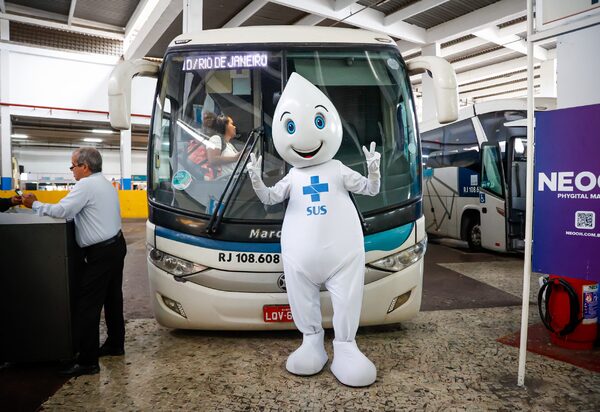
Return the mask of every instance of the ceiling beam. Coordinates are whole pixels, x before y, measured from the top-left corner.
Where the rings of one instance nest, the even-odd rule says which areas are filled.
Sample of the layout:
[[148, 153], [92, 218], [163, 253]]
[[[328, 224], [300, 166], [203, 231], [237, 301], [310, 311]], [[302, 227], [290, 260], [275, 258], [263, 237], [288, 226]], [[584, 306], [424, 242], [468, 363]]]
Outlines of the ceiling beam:
[[445, 3], [450, 0], [421, 0], [388, 15], [384, 19], [384, 25], [386, 26], [397, 22], [402, 21], [431, 9]]
[[123, 34], [81, 27], [73, 26], [68, 26], [67, 24], [19, 15], [15, 15], [7, 13], [0, 13], [0, 19], [2, 19], [28, 24], [55, 29], [105, 38], [119, 40], [123, 40], [124, 38]]
[[[507, 91], [499, 95], [490, 96], [486, 97], [479, 97], [473, 98], [474, 102], [483, 102], [501, 99], [518, 98], [527, 96], [527, 89], [517, 91]], [[539, 85], [535, 84], [534, 87], [534, 95], [538, 94], [537, 90]]]
[[[478, 89], [493, 87], [501, 83], [504, 83], [521, 79], [526, 79], [527, 75], [527, 71], [519, 71], [513, 72], [502, 76], [467, 84], [468, 85], [459, 86], [458, 91], [462, 93], [474, 91]], [[534, 71], [535, 75], [539, 74], [539, 68]]]
[[[526, 78], [521, 81], [516, 82], [492, 87], [476, 91], [462, 92], [459, 93], [459, 97], [462, 99], [475, 99], [480, 96], [486, 96], [492, 94], [510, 92], [517, 89], [527, 88], [527, 80]], [[534, 85], [540, 85], [540, 80], [535, 78]], [[528, 92], [524, 91], [524, 95]]]
[[462, 53], [466, 52], [468, 50], [476, 48], [484, 45], [488, 43], [488, 42], [478, 37], [474, 37], [474, 38], [463, 41], [446, 47], [442, 47], [440, 50], [441, 57], [445, 57]]
[[319, 15], [325, 18], [336, 20], [362, 28], [382, 33], [415, 43], [420, 44], [426, 43], [425, 39], [426, 30], [420, 27], [403, 22], [399, 22], [386, 26], [382, 25], [385, 16], [382, 12], [356, 4], [353, 4], [340, 11], [334, 10], [329, 2], [320, 0], [304, 0], [300, 1], [292, 0], [271, 0], [271, 2], [309, 13]]
[[224, 28], [238, 27], [246, 21], [268, 3], [268, 0], [253, 0], [236, 15], [226, 23], [223, 27]]
[[358, 0], [333, 0], [333, 8], [335, 11], [339, 11], [344, 9], [358, 2]]
[[87, 27], [116, 32], [119, 33], [124, 33], [126, 28], [110, 24], [93, 21], [75, 17], [73, 17], [72, 22], [72, 26], [78, 26]]
[[138, 13], [137, 8], [135, 13], [136, 17], [135, 21], [130, 21], [126, 30], [124, 45], [124, 56], [126, 60], [144, 57], [151, 49], [177, 17], [183, 12], [183, 0], [163, 0], [161, 1], [145, 1], [140, 3], [138, 7], [144, 8]]
[[5, 3], [5, 13], [12, 14], [24, 15], [28, 17], [40, 18], [41, 19], [53, 20], [56, 22], [67, 23], [67, 16], [63, 14], [55, 13], [47, 11], [8, 2], [10, 3]]
[[457, 82], [460, 86], [465, 83], [469, 83], [486, 79], [520, 70], [527, 69], [527, 56], [518, 58], [476, 69], [457, 74]]
[[77, 1], [78, 0], [71, 0], [70, 8], [68, 17], [67, 21], [67, 25], [70, 26], [72, 25], [73, 21], [74, 13]]
[[514, 51], [509, 49], [503, 48], [499, 48], [499, 49], [484, 53], [471, 57], [466, 58], [452, 63], [452, 67], [457, 71], [465, 68], [479, 64], [485, 63], [487, 61], [503, 57], [514, 53]]
[[[527, 55], [527, 42], [515, 34], [504, 36], [502, 35], [497, 27], [494, 26], [472, 33], [476, 36], [490, 42], [500, 45], [504, 47], [518, 52]], [[546, 50], [534, 44], [533, 50], [534, 54], [534, 58], [543, 61], [548, 59]]]
[[526, 2], [523, 0], [502, 0], [442, 24], [437, 25], [432, 28], [427, 30], [426, 43], [442, 42], [466, 35], [470, 34], [475, 31], [494, 25], [516, 19], [526, 13]]
[[504, 36], [516, 35], [527, 32], [527, 23], [528, 22], [525, 21], [501, 28], [498, 29], [501, 36], [506, 37]]
[[316, 25], [326, 19], [322, 16], [312, 14], [308, 14], [308, 15], [302, 18], [295, 23], [293, 24], [297, 25], [301, 25], [312, 26]]

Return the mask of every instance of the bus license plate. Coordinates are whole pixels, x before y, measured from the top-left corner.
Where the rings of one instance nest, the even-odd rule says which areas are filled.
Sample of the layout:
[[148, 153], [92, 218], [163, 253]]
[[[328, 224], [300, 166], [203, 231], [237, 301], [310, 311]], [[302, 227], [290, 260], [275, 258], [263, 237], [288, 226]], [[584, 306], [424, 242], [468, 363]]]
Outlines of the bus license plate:
[[264, 321], [268, 323], [275, 322], [293, 322], [292, 313], [289, 305], [264, 305], [263, 308], [263, 315]]

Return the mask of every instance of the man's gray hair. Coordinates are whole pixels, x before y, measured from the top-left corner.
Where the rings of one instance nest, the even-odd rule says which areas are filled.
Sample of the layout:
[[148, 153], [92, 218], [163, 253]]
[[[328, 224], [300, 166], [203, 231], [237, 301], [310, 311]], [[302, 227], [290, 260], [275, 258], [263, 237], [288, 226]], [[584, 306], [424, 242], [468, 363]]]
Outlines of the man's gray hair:
[[77, 164], [86, 164], [92, 173], [97, 173], [102, 171], [102, 158], [100, 152], [96, 149], [92, 147], [82, 147], [75, 150], [73, 154], [77, 161]]

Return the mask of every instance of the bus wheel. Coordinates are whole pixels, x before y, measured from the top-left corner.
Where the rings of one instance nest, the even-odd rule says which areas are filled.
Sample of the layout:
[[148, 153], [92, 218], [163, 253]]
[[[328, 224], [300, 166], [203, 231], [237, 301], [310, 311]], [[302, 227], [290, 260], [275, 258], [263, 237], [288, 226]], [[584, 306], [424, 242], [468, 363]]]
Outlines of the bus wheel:
[[467, 239], [469, 248], [473, 251], [477, 251], [481, 250], [481, 234], [480, 223], [476, 221], [469, 222], [467, 233]]

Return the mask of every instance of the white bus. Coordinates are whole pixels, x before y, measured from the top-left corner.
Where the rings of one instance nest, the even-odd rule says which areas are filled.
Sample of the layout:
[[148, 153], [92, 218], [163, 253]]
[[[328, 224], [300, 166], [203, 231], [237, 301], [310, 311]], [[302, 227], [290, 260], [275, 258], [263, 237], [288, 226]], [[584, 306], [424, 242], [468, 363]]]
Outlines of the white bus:
[[[407, 67], [391, 37], [362, 30], [319, 27], [274, 26], [211, 30], [178, 36], [170, 45], [160, 66], [144, 61], [125, 62], [116, 68], [108, 85], [112, 127], [129, 128], [130, 78], [137, 74], [158, 76], [148, 147], [148, 187], [149, 219], [147, 223], [148, 271], [155, 317], [164, 326], [188, 329], [288, 329], [294, 327], [287, 300], [279, 240], [285, 205], [264, 206], [254, 193], [244, 167], [252, 151], [263, 156], [263, 180], [272, 186], [290, 170], [274, 149], [270, 128], [276, 103], [291, 73], [297, 72], [321, 89], [334, 103], [343, 121], [343, 140], [336, 158], [366, 176], [366, 166], [360, 146], [374, 140], [381, 157], [382, 189], [378, 197], [355, 197], [356, 205], [364, 219], [366, 266], [361, 325], [394, 323], [414, 316], [421, 308], [423, 257], [427, 244], [422, 210], [421, 155], [408, 69], [426, 69], [432, 72], [438, 98], [438, 117], [442, 122], [455, 120], [457, 101], [454, 72], [449, 64], [441, 59], [422, 57]], [[227, 176], [217, 169], [207, 170], [203, 151], [212, 144], [205, 120], [222, 113], [233, 118], [239, 135], [233, 142], [241, 156]], [[329, 293], [322, 289], [321, 300], [324, 327], [331, 327], [332, 309]]]
[[[526, 99], [506, 99], [479, 103], [460, 109], [457, 122], [442, 126], [435, 121], [425, 122], [420, 126], [424, 166], [424, 182], [423, 199], [427, 230], [429, 234], [467, 241], [472, 250], [485, 249], [506, 252], [522, 252], [524, 248], [525, 229], [526, 157], [527, 134], [526, 129]], [[536, 111], [554, 107], [553, 99], [536, 99]]]

